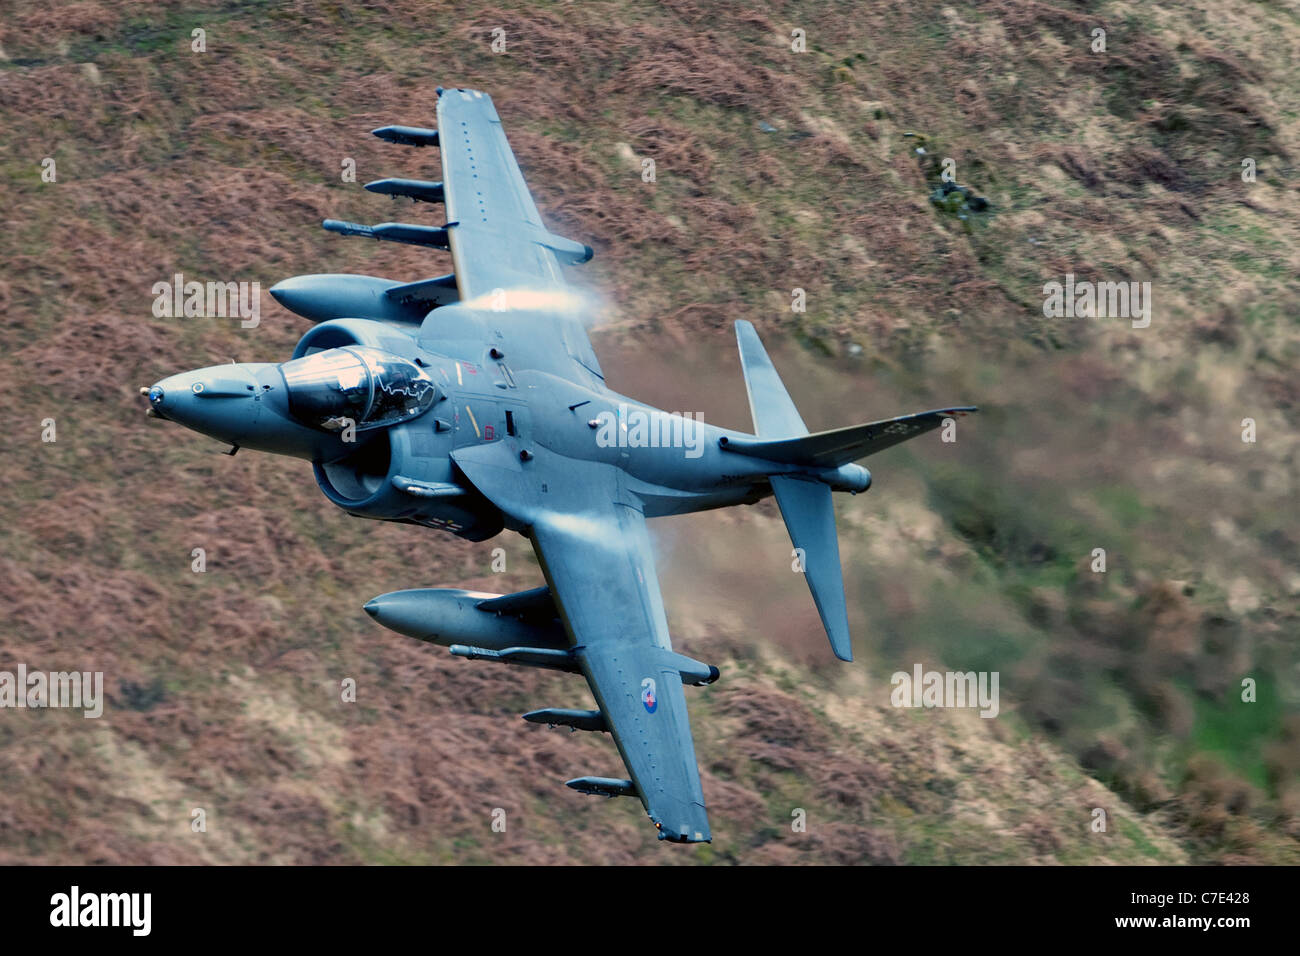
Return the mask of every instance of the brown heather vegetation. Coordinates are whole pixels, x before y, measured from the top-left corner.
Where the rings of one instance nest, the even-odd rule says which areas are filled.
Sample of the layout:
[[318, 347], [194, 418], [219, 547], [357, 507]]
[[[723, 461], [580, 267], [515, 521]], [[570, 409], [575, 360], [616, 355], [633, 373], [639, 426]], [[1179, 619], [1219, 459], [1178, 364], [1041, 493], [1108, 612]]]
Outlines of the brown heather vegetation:
[[[6, 494], [0, 553], [0, 667], [103, 670], [109, 700], [99, 721], [64, 711], [0, 711], [0, 863], [606, 862], [679, 863], [1295, 862], [1300, 859], [1300, 528], [1297, 524], [1297, 194], [1300, 22], [1294, 2], [779, 2], [751, 7], [684, 0], [481, 6], [419, 2], [0, 2], [1, 404], [11, 425], [0, 474]], [[338, 177], [343, 158], [355, 158], [360, 182], [387, 175], [436, 176], [436, 153], [388, 147], [365, 132], [383, 122], [431, 123], [437, 84], [490, 91], [547, 222], [598, 251], [574, 277], [603, 294], [609, 315], [592, 337], [615, 389], [736, 427], [749, 424], [730, 322], [756, 320], [810, 425], [825, 428], [963, 400], [982, 405], [951, 446], [925, 441], [872, 459], [877, 487], [838, 509], [858, 664], [832, 662], [773, 505], [662, 524], [661, 575], [676, 645], [723, 668], [722, 681], [689, 697], [716, 843], [694, 848], [658, 846], [637, 802], [586, 799], [561, 785], [570, 775], [621, 772], [609, 740], [526, 726], [517, 715], [539, 706], [588, 706], [577, 680], [464, 661], [373, 626], [359, 606], [381, 591], [437, 584], [517, 591], [542, 580], [525, 542], [511, 536], [481, 544], [348, 518], [324, 501], [303, 464], [245, 453], [231, 459], [197, 435], [144, 419], [136, 389], [182, 368], [284, 358], [307, 326], [262, 295], [262, 324], [153, 318], [151, 284], [171, 277], [262, 282], [308, 272], [352, 271], [410, 279], [447, 271], [438, 253], [342, 240], [317, 228], [325, 216], [369, 221], [430, 215], [425, 206], [396, 209]], [[889, 675], [912, 666], [1001, 672], [1001, 716], [890, 708]], [[1154, 322], [1044, 319], [1042, 285], [1065, 276], [1153, 283]], [[992, 209], [965, 228], [929, 203], [943, 157]], [[488, 573], [493, 546], [508, 549], [509, 574]], [[338, 702], [344, 677], [359, 682], [358, 703]], [[38, 441], [43, 418], [57, 420], [57, 444]], [[807, 31], [809, 52], [790, 53], [791, 29]], [[1088, 569], [1094, 547], [1107, 548], [1107, 574]], [[1089, 831], [1094, 807], [1110, 813], [1105, 835]], [[189, 571], [193, 547], [207, 549], [207, 573]], [[640, 158], [656, 160], [658, 182], [641, 183]], [[790, 312], [793, 287], [807, 289], [808, 312]], [[207, 809], [207, 833], [190, 832], [193, 807]], [[790, 832], [794, 807], [808, 811], [808, 833]], [[58, 183], [40, 181], [42, 158], [57, 160]], [[1239, 702], [1245, 677], [1258, 682], [1258, 703]], [[1258, 422], [1259, 442], [1240, 442], [1244, 417]], [[190, 52], [193, 28], [206, 29], [208, 52]], [[495, 27], [506, 30], [508, 53], [489, 52]], [[507, 833], [490, 832], [495, 807], [508, 811]], [[1089, 50], [1096, 26], [1107, 30], [1107, 52]], [[1244, 158], [1257, 161], [1258, 182], [1242, 183]]]

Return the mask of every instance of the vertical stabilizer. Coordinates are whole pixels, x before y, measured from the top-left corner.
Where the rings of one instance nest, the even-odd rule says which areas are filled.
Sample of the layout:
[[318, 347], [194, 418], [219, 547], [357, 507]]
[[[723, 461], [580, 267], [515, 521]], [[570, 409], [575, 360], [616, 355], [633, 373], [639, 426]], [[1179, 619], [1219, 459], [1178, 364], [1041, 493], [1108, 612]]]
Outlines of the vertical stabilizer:
[[756, 435], [762, 438], [789, 438], [808, 434], [808, 430], [766, 352], [752, 324], [744, 320], [738, 320], [735, 324], [741, 359]]

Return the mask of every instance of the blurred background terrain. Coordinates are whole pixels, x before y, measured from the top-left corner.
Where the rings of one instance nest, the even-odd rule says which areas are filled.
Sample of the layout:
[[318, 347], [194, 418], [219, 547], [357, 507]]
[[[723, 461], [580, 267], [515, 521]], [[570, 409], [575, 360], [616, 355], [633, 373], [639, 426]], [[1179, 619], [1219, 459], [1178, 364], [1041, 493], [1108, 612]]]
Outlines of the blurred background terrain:
[[[481, 5], [416, 2], [0, 2], [0, 401], [11, 427], [0, 465], [0, 669], [104, 670], [108, 703], [99, 721], [60, 711], [0, 711], [0, 862], [210, 863], [697, 862], [985, 863], [1300, 862], [1300, 524], [1296, 517], [1300, 337], [1295, 165], [1300, 143], [1300, 10], [1294, 2], [802, 2], [738, 5], [686, 0]], [[264, 294], [276, 280], [305, 272], [357, 272], [409, 280], [449, 271], [444, 253], [331, 237], [320, 219], [435, 221], [441, 209], [391, 205], [359, 184], [388, 175], [438, 179], [437, 153], [386, 146], [367, 131], [386, 122], [432, 125], [438, 84], [489, 91], [547, 224], [597, 250], [570, 278], [602, 295], [609, 314], [591, 336], [613, 389], [726, 426], [749, 428], [731, 320], [754, 320], [813, 430], [962, 402], [981, 405], [947, 445], [936, 434], [871, 458], [872, 492], [838, 501], [856, 664], [833, 661], [774, 504], [657, 523], [661, 580], [677, 649], [721, 666], [722, 681], [688, 696], [715, 844], [660, 847], [637, 801], [583, 798], [561, 784], [576, 774], [623, 774], [609, 738], [524, 725], [526, 709], [591, 705], [581, 680], [461, 660], [373, 625], [360, 605], [385, 590], [446, 584], [507, 593], [542, 583], [527, 543], [514, 535], [482, 543], [346, 517], [323, 498], [304, 463], [246, 452], [231, 459], [194, 433], [145, 419], [137, 389], [176, 371], [228, 361], [283, 361], [307, 326]], [[889, 707], [890, 674], [913, 667], [1000, 672], [1000, 717]], [[151, 286], [178, 272], [197, 280], [261, 282], [262, 323], [153, 317]], [[1043, 285], [1065, 278], [1152, 282], [1153, 321], [1043, 318]], [[942, 158], [989, 208], [961, 217], [933, 202]], [[338, 699], [346, 677], [359, 682], [356, 704]], [[491, 573], [492, 548], [506, 548], [507, 572]], [[207, 833], [190, 831], [194, 807], [207, 810]], [[40, 442], [44, 418], [57, 420], [57, 443]], [[207, 550], [207, 572], [190, 571], [195, 547]], [[1106, 549], [1107, 572], [1091, 571], [1093, 548]], [[807, 53], [791, 52], [791, 31], [806, 31]], [[506, 810], [507, 832], [491, 831], [492, 809]], [[794, 809], [807, 811], [807, 833], [791, 832]]]

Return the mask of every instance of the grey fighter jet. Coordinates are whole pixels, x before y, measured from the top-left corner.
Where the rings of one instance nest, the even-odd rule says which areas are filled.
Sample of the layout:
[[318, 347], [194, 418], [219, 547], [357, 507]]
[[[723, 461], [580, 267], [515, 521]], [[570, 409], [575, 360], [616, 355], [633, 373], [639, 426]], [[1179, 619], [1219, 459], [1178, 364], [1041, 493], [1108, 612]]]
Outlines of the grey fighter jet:
[[532, 541], [547, 585], [507, 596], [452, 589], [401, 590], [375, 597], [364, 608], [378, 622], [405, 635], [446, 646], [458, 657], [570, 672], [584, 676], [597, 705], [591, 710], [545, 709], [522, 715], [529, 721], [611, 734], [628, 776], [581, 776], [566, 783], [582, 793], [638, 797], [663, 839], [686, 843], [712, 840], [689, 724], [684, 685], [709, 685], [719, 669], [672, 650], [645, 519], [755, 502], [774, 493], [836, 657], [852, 660], [831, 493], [867, 491], [872, 475], [855, 461], [928, 431], [974, 408], [954, 407], [810, 434], [750, 323], [735, 322], [755, 433], [718, 428], [626, 398], [608, 387], [587, 336], [591, 308], [563, 279], [562, 267], [591, 259], [591, 248], [548, 231], [525, 183], [490, 97], [476, 90], [438, 90], [437, 129], [387, 125], [373, 133], [391, 143], [441, 150], [442, 182], [384, 178], [365, 187], [374, 192], [445, 207], [444, 225], [323, 223], [332, 232], [450, 250], [452, 273], [409, 283], [358, 275], [306, 275], [284, 280], [269, 291], [281, 305], [313, 322], [287, 362], [220, 365], [171, 376], [146, 389], [149, 412], [230, 444], [310, 460], [321, 492], [350, 515], [424, 526], [481, 542], [509, 528]]

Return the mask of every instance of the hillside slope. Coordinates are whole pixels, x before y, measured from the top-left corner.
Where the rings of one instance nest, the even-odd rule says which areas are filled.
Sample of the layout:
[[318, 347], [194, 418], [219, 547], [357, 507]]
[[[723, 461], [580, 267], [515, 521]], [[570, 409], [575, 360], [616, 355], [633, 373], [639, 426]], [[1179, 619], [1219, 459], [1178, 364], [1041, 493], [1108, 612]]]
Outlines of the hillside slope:
[[[690, 2], [475, 6], [416, 2], [23, 3], [0, 17], [1, 403], [14, 423], [0, 473], [6, 491], [0, 551], [0, 667], [103, 670], [110, 701], [99, 721], [60, 711], [0, 711], [0, 862], [1300, 862], [1300, 533], [1295, 520], [1300, 289], [1294, 178], [1300, 110], [1300, 12], [1294, 3], [1198, 0], [1188, 3], [775, 3], [749, 9]], [[353, 271], [413, 280], [448, 270], [428, 251], [341, 240], [317, 228], [325, 216], [373, 222], [428, 214], [366, 194], [358, 184], [388, 175], [436, 178], [436, 153], [388, 147], [366, 133], [383, 122], [430, 123], [437, 84], [490, 90], [541, 210], [554, 230], [592, 244], [597, 257], [573, 276], [604, 296], [609, 316], [592, 337], [613, 388], [732, 427], [749, 425], [730, 321], [756, 321], [809, 424], [826, 428], [964, 400], [982, 405], [953, 444], [921, 443], [873, 458], [876, 487], [839, 508], [857, 665], [832, 662], [773, 505], [663, 523], [661, 573], [676, 645], [723, 668], [723, 681], [689, 696], [715, 845], [658, 847], [638, 805], [571, 794], [564, 778], [619, 769], [610, 741], [523, 725], [524, 710], [588, 704], [580, 682], [464, 661], [375, 627], [359, 606], [382, 591], [437, 584], [515, 591], [542, 581], [525, 542], [512, 535], [480, 544], [347, 518], [322, 498], [302, 464], [244, 453], [232, 459], [194, 434], [144, 419], [137, 388], [178, 370], [227, 361], [280, 361], [307, 327], [263, 291], [289, 274]], [[891, 708], [889, 675], [914, 666], [1000, 672], [1001, 716]], [[179, 272], [189, 279], [261, 282], [261, 323], [153, 317], [151, 287]], [[1043, 286], [1066, 278], [1152, 282], [1153, 321], [1045, 318]], [[962, 220], [932, 201], [945, 160], [989, 208]], [[491, 573], [492, 547], [507, 549], [507, 573]], [[357, 703], [338, 700], [343, 679], [358, 681]], [[1109, 812], [1107, 833], [1091, 832], [1094, 808]], [[193, 808], [207, 810], [207, 833], [191, 832]]]

